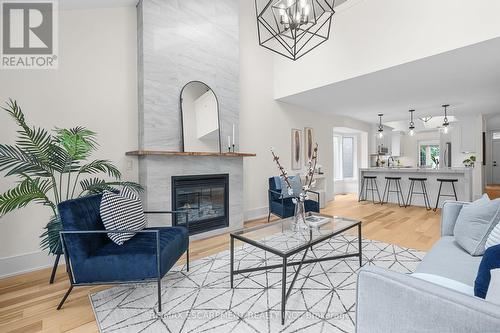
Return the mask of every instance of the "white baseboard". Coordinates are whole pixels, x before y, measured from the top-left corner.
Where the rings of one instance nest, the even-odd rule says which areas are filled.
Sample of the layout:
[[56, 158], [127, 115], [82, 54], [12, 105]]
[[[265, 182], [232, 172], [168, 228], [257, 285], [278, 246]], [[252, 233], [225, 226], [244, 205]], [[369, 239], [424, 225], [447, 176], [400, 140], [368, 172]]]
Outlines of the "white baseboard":
[[[0, 259], [0, 278], [4, 278], [42, 269], [54, 266], [55, 256], [49, 255], [46, 252], [38, 251], [35, 252], [27, 253], [19, 255], [1, 258]], [[62, 256], [58, 265], [64, 264], [64, 259]]]
[[248, 221], [258, 219], [265, 217], [267, 217], [269, 212], [269, 208], [266, 206], [264, 207], [262, 207], [249, 210], [244, 212], [244, 221]]

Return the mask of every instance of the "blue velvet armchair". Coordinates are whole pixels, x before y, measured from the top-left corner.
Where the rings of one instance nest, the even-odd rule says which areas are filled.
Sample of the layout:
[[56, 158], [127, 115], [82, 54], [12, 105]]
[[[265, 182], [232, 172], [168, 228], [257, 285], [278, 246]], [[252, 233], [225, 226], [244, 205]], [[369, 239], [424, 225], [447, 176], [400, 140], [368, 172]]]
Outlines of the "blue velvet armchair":
[[[295, 212], [295, 205], [292, 200], [292, 197], [284, 198], [282, 194], [281, 181], [280, 177], [277, 176], [269, 178], [269, 187], [268, 194], [269, 206], [268, 223], [270, 220], [271, 214], [275, 215], [281, 218], [287, 218], [293, 216]], [[304, 203], [306, 212], [320, 212], [319, 193], [314, 191], [308, 191], [316, 196], [316, 200], [307, 199]]]
[[[102, 194], [61, 202], [58, 207], [63, 227], [60, 235], [66, 262], [66, 266], [70, 282], [70, 287], [59, 304], [58, 310], [62, 307], [74, 286], [82, 286], [89, 285], [157, 282], [158, 290], [158, 308], [161, 313], [161, 279], [185, 252], [187, 256], [187, 270], [189, 270], [189, 244], [188, 223], [186, 215], [186, 227], [164, 227], [146, 228], [140, 231], [132, 231], [136, 235], [120, 246], [113, 242], [106, 235], [110, 233], [121, 233], [132, 232], [125, 230], [106, 230], [100, 216], [100, 205]], [[144, 212], [159, 214], [167, 213], [176, 214], [180, 212], [163, 212]]]

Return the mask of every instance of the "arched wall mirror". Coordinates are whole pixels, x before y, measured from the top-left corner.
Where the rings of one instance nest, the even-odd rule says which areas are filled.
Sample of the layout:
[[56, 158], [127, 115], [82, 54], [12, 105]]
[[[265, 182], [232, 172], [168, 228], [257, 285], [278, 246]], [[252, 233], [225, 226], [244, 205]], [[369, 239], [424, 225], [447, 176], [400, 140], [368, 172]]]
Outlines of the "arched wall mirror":
[[180, 99], [182, 134], [182, 150], [185, 152], [222, 152], [220, 132], [219, 106], [217, 98], [212, 89], [204, 83], [199, 81], [191, 81], [184, 86], [181, 92]]

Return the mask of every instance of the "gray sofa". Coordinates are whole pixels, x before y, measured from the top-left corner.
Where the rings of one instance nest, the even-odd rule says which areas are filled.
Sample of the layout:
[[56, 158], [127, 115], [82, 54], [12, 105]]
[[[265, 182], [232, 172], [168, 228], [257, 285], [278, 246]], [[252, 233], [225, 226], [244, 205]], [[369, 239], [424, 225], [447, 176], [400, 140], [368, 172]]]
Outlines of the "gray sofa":
[[[500, 306], [408, 275], [372, 266], [362, 268], [359, 274], [357, 283], [356, 328], [357, 333], [392, 332], [469, 332], [500, 332]], [[448, 201], [443, 205], [441, 221], [441, 238], [427, 254], [415, 272], [439, 275], [473, 286], [481, 258], [471, 256], [456, 244], [453, 234], [454, 226], [461, 209], [468, 203], [452, 202]]]

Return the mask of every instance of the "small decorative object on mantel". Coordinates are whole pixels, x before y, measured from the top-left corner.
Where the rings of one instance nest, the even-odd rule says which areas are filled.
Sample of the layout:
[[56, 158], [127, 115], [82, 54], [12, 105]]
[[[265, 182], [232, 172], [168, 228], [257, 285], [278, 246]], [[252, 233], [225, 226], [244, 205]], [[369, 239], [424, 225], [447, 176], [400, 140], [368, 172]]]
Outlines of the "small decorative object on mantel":
[[315, 183], [314, 177], [317, 164], [318, 150], [318, 146], [316, 142], [312, 156], [308, 163], [307, 171], [304, 177], [305, 179], [305, 184], [302, 188], [301, 193], [294, 193], [288, 174], [279, 161], [279, 156], [276, 155], [273, 148], [270, 149], [273, 156], [273, 159], [277, 165], [280, 172], [280, 175], [284, 180], [288, 189], [288, 194], [294, 196], [293, 201], [295, 205], [294, 222], [293, 226], [294, 230], [307, 229], [309, 226], [306, 220], [306, 216], [304, 203], [308, 198], [308, 193], [310, 189], [314, 187]]
[[235, 152], [236, 152], [235, 147], [236, 147], [235, 140], [235, 125], [233, 122], [232, 127], [232, 151]]
[[472, 155], [471, 156], [463, 161], [464, 166], [467, 167], [473, 168], [475, 165], [476, 160], [476, 156]]
[[325, 173], [322, 170], [323, 166], [321, 164], [317, 164], [316, 171], [316, 172], [318, 175], [322, 175]]
[[233, 122], [232, 127], [232, 138], [228, 134], [227, 140], [227, 142], [228, 152], [232, 153], [231, 152], [235, 153], [236, 152], [235, 133], [235, 125]]

